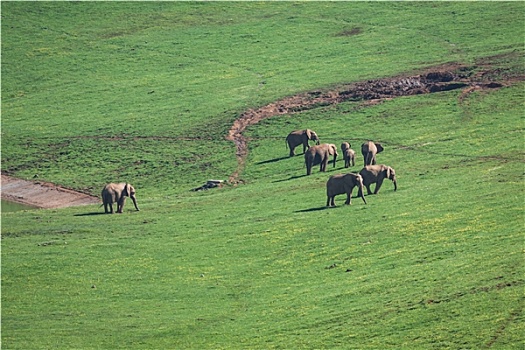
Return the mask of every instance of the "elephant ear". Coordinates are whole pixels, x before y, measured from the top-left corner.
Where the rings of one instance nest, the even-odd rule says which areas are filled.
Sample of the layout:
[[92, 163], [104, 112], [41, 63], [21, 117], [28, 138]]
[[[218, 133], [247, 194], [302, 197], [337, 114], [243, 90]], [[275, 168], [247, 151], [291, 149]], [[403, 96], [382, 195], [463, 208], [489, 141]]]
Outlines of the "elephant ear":
[[312, 135], [311, 134], [311, 130], [307, 129], [306, 128], [304, 132], [309, 140], [310, 138], [311, 140]]
[[383, 151], [384, 150], [383, 146], [379, 143], [375, 143], [377, 149], [377, 153], [379, 153]]
[[124, 189], [124, 193], [121, 195], [126, 196], [130, 196], [131, 191], [130, 190], [130, 184], [126, 183]]
[[391, 167], [388, 167], [387, 165], [385, 172], [386, 170], [386, 178], [389, 179], [390, 179], [391, 171]]

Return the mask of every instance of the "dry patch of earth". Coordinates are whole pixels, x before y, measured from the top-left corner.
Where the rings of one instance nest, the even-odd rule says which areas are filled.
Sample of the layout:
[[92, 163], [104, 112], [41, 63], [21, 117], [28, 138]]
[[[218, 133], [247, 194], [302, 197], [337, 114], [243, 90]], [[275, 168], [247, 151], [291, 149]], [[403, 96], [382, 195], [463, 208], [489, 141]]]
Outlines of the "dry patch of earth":
[[33, 182], [15, 178], [1, 174], [1, 195], [2, 199], [45, 209], [94, 204], [98, 204], [102, 201], [98, 198], [49, 183], [38, 181]]

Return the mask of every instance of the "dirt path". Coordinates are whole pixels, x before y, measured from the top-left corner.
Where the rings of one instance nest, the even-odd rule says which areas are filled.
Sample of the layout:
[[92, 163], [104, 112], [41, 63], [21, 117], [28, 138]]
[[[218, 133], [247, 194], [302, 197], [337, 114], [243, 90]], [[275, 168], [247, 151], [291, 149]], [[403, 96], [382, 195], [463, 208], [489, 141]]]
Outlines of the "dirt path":
[[[285, 114], [291, 114], [321, 106], [333, 105], [347, 101], [356, 101], [361, 102], [363, 107], [397, 97], [446, 91], [454, 89], [462, 89], [459, 99], [459, 103], [463, 103], [470, 93], [477, 90], [497, 88], [524, 80], [522, 69], [506, 69], [496, 68], [499, 61], [510, 60], [521, 62], [522, 58], [519, 54], [510, 54], [482, 59], [471, 66], [459, 64], [447, 64], [428, 68], [417, 73], [401, 75], [394, 77], [340, 85], [328, 90], [314, 90], [282, 99], [257, 109], [251, 109], [243, 113], [233, 124], [226, 138], [236, 144], [237, 169], [229, 176], [229, 183], [236, 184], [242, 182], [239, 175], [243, 172], [248, 151], [248, 141], [243, 134], [246, 129], [264, 119]], [[1, 179], [1, 198], [41, 208], [54, 208], [101, 203], [100, 199], [52, 184], [39, 181], [27, 181], [10, 177], [2, 174]]]
[[102, 203], [99, 198], [91, 196], [55, 185], [50, 183], [39, 181], [32, 182], [7, 176], [2, 174], [1, 177], [1, 198], [10, 201], [46, 209], [53, 208], [61, 208], [66, 207]]
[[463, 89], [459, 99], [459, 103], [463, 102], [470, 93], [477, 90], [499, 88], [525, 79], [521, 71], [517, 73], [510, 69], [504, 70], [493, 67], [495, 62], [506, 59], [520, 59], [511, 55], [496, 56], [479, 60], [475, 65], [469, 66], [461, 64], [446, 64], [428, 68], [416, 74], [406, 74], [400, 76], [341, 85], [329, 90], [315, 90], [285, 98], [257, 109], [251, 109], [243, 113], [233, 124], [226, 139], [235, 142], [238, 167], [229, 177], [229, 183], [236, 184], [241, 182], [240, 175], [243, 171], [248, 153], [247, 138], [242, 134], [246, 129], [264, 119], [280, 115], [291, 114], [318, 107], [332, 105], [348, 101], [361, 101], [363, 106], [369, 105], [397, 97], [446, 91], [456, 89]]

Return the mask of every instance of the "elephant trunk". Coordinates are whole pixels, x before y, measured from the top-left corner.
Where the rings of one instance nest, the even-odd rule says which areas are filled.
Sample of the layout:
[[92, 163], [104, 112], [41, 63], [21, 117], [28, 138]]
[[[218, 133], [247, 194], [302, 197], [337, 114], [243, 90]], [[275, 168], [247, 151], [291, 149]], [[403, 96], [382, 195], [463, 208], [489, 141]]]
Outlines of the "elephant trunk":
[[394, 191], [397, 191], [397, 181], [395, 177], [394, 177], [393, 181], [392, 179], [394, 186]]
[[363, 178], [361, 175], [357, 175], [357, 178], [358, 196], [361, 197], [365, 205], [366, 204], [367, 204], [366, 200], [364, 196], [364, 189]]
[[359, 195], [362, 199], [365, 205], [366, 204], [367, 204], [366, 200], [364, 196], [364, 194], [363, 187], [361, 187], [358, 192], [358, 197]]
[[134, 204], [136, 210], [139, 211], [139, 209], [137, 205], [136, 197], [133, 195], [129, 197], [132, 199], [132, 200]]

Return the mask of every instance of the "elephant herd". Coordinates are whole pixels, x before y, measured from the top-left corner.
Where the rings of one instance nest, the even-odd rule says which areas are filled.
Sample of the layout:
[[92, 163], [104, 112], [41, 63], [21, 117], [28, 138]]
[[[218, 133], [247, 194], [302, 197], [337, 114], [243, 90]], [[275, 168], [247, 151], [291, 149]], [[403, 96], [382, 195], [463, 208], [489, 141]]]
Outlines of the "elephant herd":
[[[361, 151], [364, 162], [364, 168], [358, 173], [351, 173], [334, 175], [329, 178], [326, 185], [327, 191], [327, 201], [326, 206], [335, 206], [334, 196], [341, 194], [346, 194], [347, 198], [345, 204], [351, 204], [351, 195], [354, 187], [358, 187], [358, 195], [366, 205], [362, 187], [366, 187], [368, 195], [377, 194], [385, 178], [392, 181], [394, 185], [394, 191], [397, 191], [397, 182], [395, 170], [389, 166], [382, 164], [377, 164], [376, 155], [384, 150], [383, 146], [379, 143], [368, 141], [361, 145]], [[286, 142], [290, 151], [289, 156], [291, 157], [295, 155], [294, 149], [301, 144], [303, 145], [304, 159], [306, 170], [306, 174], [310, 175], [314, 165], [320, 164], [320, 171], [324, 173], [332, 155], [333, 167], [335, 167], [338, 154], [336, 144], [321, 143], [317, 133], [309, 129], [292, 131], [286, 138]], [[341, 145], [345, 169], [355, 165], [355, 151], [350, 148], [351, 144], [344, 141]], [[370, 188], [371, 184], [376, 184], [373, 193]], [[315, 146], [309, 146], [309, 141], [315, 141]]]
[[[377, 194], [382, 185], [384, 178], [393, 181], [395, 192], [397, 188], [397, 182], [394, 168], [381, 164], [376, 164], [376, 155], [384, 150], [381, 144], [369, 141], [361, 144], [361, 151], [364, 161], [364, 168], [358, 173], [350, 173], [333, 175], [328, 180], [326, 185], [327, 191], [327, 201], [326, 206], [335, 206], [334, 196], [341, 194], [347, 194], [346, 204], [351, 204], [351, 195], [354, 187], [358, 187], [358, 195], [366, 205], [363, 188], [366, 187], [368, 195], [372, 194], [370, 184], [376, 184], [373, 194]], [[302, 144], [307, 175], [311, 174], [313, 166], [320, 164], [320, 171], [324, 173], [332, 155], [334, 168], [338, 154], [336, 144], [321, 143], [317, 133], [309, 129], [292, 131], [286, 138], [286, 142], [290, 151], [289, 156], [295, 156], [295, 148]], [[108, 183], [101, 192], [105, 213], [113, 213], [113, 203], [117, 204], [117, 213], [122, 213], [126, 198], [130, 196], [137, 211], [139, 211], [135, 194], [135, 188], [128, 183]], [[351, 149], [350, 143], [344, 141], [341, 145], [345, 169], [355, 165], [355, 151]], [[309, 141], [313, 141], [316, 145], [310, 146]]]

